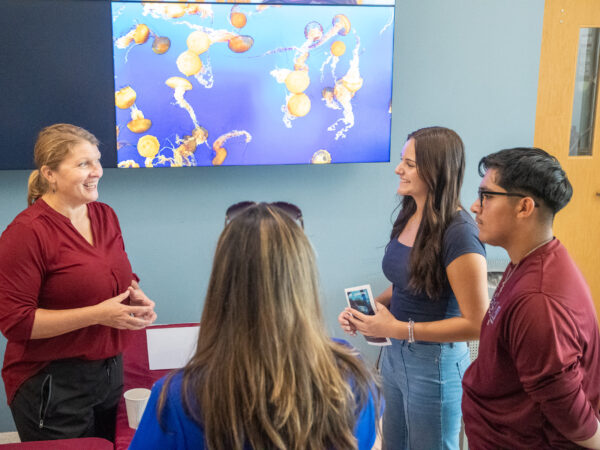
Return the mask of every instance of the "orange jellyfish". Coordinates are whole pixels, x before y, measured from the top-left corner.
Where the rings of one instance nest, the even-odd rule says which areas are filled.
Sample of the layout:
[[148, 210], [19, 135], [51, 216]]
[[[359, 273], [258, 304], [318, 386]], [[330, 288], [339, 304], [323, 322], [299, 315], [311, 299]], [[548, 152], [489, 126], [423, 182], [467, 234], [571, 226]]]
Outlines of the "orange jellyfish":
[[212, 161], [212, 165], [221, 165], [224, 161], [227, 155], [227, 150], [223, 146], [226, 140], [234, 137], [241, 136], [245, 136], [246, 138], [245, 142], [247, 143], [251, 141], [252, 137], [247, 131], [241, 130], [234, 130], [221, 136], [215, 140], [212, 147], [215, 152], [215, 155]]
[[197, 4], [199, 3], [194, 4], [188, 3], [186, 9], [187, 14], [191, 15], [195, 15], [195, 14], [199, 15], [203, 18], [208, 18], [208, 17], [212, 18], [214, 14], [213, 13], [212, 7], [209, 3], [208, 5], [204, 4]]
[[136, 92], [130, 86], [126, 86], [115, 92], [115, 103], [118, 108], [123, 109], [127, 109], [131, 107], [135, 103], [136, 97]]
[[135, 28], [134, 30], [130, 30], [129, 32], [122, 36], [118, 38], [115, 42], [115, 46], [120, 49], [124, 49], [128, 47], [132, 42], [134, 38], [133, 39], [134, 32], [135, 34]]
[[303, 70], [307, 71], [309, 68], [306, 62], [309, 56], [309, 52], [302, 52], [294, 61], [294, 69], [297, 70]]
[[308, 87], [310, 83], [310, 79], [307, 71], [301, 70], [296, 70], [290, 72], [285, 79], [285, 83], [287, 88], [291, 93], [296, 94], [304, 92]]
[[207, 51], [211, 44], [211, 40], [208, 34], [202, 31], [197, 30], [190, 33], [186, 41], [187, 46], [189, 51], [199, 55]]
[[150, 128], [152, 123], [149, 119], [145, 118], [142, 112], [134, 105], [132, 107], [131, 118], [132, 120], [127, 124], [127, 128], [131, 131], [135, 133], [142, 133], [146, 131]]
[[201, 126], [197, 126], [192, 132], [192, 137], [195, 139], [197, 146], [206, 142], [208, 138], [208, 132], [205, 128]]
[[208, 137], [208, 132], [203, 126], [197, 126], [192, 132], [192, 136], [185, 136], [180, 146], [175, 149], [174, 152], [179, 153], [182, 157], [187, 158], [191, 156], [195, 152], [198, 145], [205, 143]]
[[320, 149], [313, 154], [311, 158], [311, 164], [327, 164], [331, 163], [331, 157], [330, 153], [326, 150], [322, 149]]
[[358, 77], [352, 77], [346, 76], [342, 78], [342, 82], [345, 87], [352, 93], [352, 96], [361, 88], [363, 84], [363, 80], [361, 77], [357, 76]]
[[353, 57], [350, 62], [350, 66], [346, 74], [342, 78], [342, 82], [344, 87], [354, 96], [357, 91], [363, 86], [363, 79], [360, 75], [359, 64], [359, 55], [360, 41], [357, 37], [357, 44], [353, 52]]
[[133, 38], [136, 44], [141, 44], [145, 43], [148, 39], [149, 35], [149, 28], [144, 24], [140, 24], [136, 26], [136, 27], [133, 34]]
[[138, 163], [133, 160], [125, 160], [118, 163], [118, 168], [138, 168], [140, 167]]
[[336, 14], [332, 20], [332, 23], [334, 27], [339, 29], [338, 33], [344, 36], [348, 34], [351, 28], [351, 24], [348, 18], [343, 14], [338, 14], [337, 16]]
[[351, 91], [347, 88], [343, 82], [339, 81], [338, 81], [335, 86], [333, 91], [335, 99], [339, 101], [339, 102], [343, 104], [350, 101], [353, 95]]
[[225, 148], [221, 147], [214, 149], [215, 153], [215, 155], [212, 161], [213, 166], [214, 165], [222, 165], [227, 155], [227, 152]]
[[229, 49], [236, 53], [242, 53], [248, 51], [252, 46], [254, 42], [253, 38], [250, 36], [240, 35], [229, 39], [228, 44]]
[[165, 7], [164, 14], [169, 17], [172, 18], [179, 18], [185, 15], [186, 11], [186, 5], [184, 4], [170, 3], [172, 4], [165, 5]]
[[187, 111], [194, 124], [195, 127], [199, 127], [195, 113], [193, 109], [189, 103], [184, 99], [185, 92], [192, 89], [192, 85], [187, 79], [180, 77], [171, 77], [165, 81], [165, 84], [173, 89], [174, 89], [174, 97], [178, 105], [179, 106]]
[[309, 98], [306, 94], [302, 93], [298, 93], [291, 96], [287, 103], [287, 108], [290, 114], [297, 117], [302, 117], [306, 115], [310, 110], [311, 106], [311, 102]]
[[339, 109], [339, 106], [335, 103], [334, 98], [334, 89], [330, 87], [325, 87], [322, 91], [322, 98], [328, 108], [335, 109]]
[[343, 127], [337, 131], [334, 139], [345, 138], [348, 130], [354, 126], [355, 120], [351, 101], [355, 94], [363, 86], [363, 80], [360, 75], [359, 64], [359, 58], [360, 40], [357, 35], [356, 40], [356, 46], [352, 52], [353, 56], [350, 62], [350, 67], [342, 79], [337, 81], [334, 90], [334, 97], [341, 106], [343, 110], [343, 117], [339, 119], [333, 124], [328, 127], [328, 131], [335, 131], [339, 122], [343, 123]]
[[320, 23], [313, 21], [308, 23], [305, 27], [304, 33], [306, 38], [312, 41], [318, 41], [322, 37], [323, 33], [323, 28]]
[[231, 12], [230, 15], [230, 21], [233, 26], [239, 29], [243, 28], [246, 24], [247, 22], [247, 18], [245, 14], [241, 12], [233, 11], [233, 7]]
[[195, 75], [195, 74], [199, 73], [202, 68], [202, 63], [198, 55], [193, 52], [188, 50], [180, 54], [176, 61], [177, 66], [181, 73], [187, 76]]
[[339, 41], [334, 41], [331, 45], [330, 49], [332, 54], [337, 57], [338, 57], [342, 56], [345, 52], [346, 48], [344, 42], [337, 40]]
[[154, 38], [152, 46], [152, 50], [157, 54], [162, 54], [166, 53], [169, 49], [171, 44], [170, 39], [167, 37], [162, 36], [158, 36]]
[[153, 167], [152, 162], [153, 158], [158, 154], [160, 147], [159, 141], [155, 136], [151, 135], [145, 135], [138, 140], [137, 147], [138, 152], [141, 156], [145, 158], [145, 167]]

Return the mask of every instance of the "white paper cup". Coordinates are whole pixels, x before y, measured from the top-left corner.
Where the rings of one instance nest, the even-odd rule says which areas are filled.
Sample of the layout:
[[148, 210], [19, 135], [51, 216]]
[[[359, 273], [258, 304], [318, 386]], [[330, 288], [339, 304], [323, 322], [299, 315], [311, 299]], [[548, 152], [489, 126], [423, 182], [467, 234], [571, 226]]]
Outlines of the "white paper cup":
[[137, 429], [147, 403], [151, 393], [150, 389], [141, 388], [129, 389], [124, 393], [128, 422], [130, 428]]

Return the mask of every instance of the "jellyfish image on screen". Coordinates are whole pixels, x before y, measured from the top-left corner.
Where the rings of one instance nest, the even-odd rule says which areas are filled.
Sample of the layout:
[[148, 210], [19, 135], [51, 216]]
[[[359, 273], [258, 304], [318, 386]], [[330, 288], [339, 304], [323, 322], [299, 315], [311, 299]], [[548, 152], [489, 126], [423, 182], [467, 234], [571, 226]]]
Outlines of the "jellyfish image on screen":
[[364, 8], [360, 5], [348, 6], [328, 2], [314, 8], [309, 0], [292, 5], [260, 3], [157, 1], [112, 1], [115, 110], [119, 167], [172, 167], [262, 164], [322, 164], [389, 160], [391, 77], [390, 59], [393, 51], [393, 7]]
[[145, 158], [145, 167], [153, 167], [153, 163], [152, 161], [158, 153], [160, 149], [160, 145], [158, 140], [155, 136], [151, 135], [144, 135], [138, 140], [137, 145], [137, 149], [140, 155]]
[[320, 149], [313, 154], [311, 160], [311, 164], [330, 164], [332, 160], [331, 157], [330, 153], [326, 150], [324, 149]]
[[170, 49], [171, 43], [170, 39], [165, 36], [160, 36], [152, 31], [146, 24], [136, 24], [129, 31], [124, 34], [115, 41], [115, 47], [119, 49], [127, 49], [127, 53], [125, 55], [126, 62], [127, 60], [129, 52], [133, 47], [144, 44], [152, 37], [152, 43], [151, 47], [153, 52], [161, 55], [166, 53]]
[[172, 148], [172, 158], [160, 157], [159, 162], [162, 164], [169, 163], [171, 167], [194, 166], [196, 165], [196, 161], [194, 155], [199, 145], [207, 143], [208, 136], [208, 132], [203, 126], [198, 126], [193, 129], [191, 135], [185, 135], [182, 139], [178, 138], [176, 140], [177, 147]]
[[213, 151], [216, 153], [212, 161], [212, 165], [222, 165], [224, 161], [227, 156], [227, 151], [224, 146], [224, 143], [228, 140], [235, 137], [241, 136], [245, 136], [245, 142], [248, 143], [251, 141], [252, 137], [247, 131], [241, 130], [233, 130], [225, 134], [224, 134], [214, 141], [213, 146]]
[[140, 167], [138, 163], [133, 160], [129, 159], [130, 160], [125, 160], [118, 163], [118, 168], [138, 168]]
[[190, 135], [186, 136], [182, 139], [176, 138], [177, 147], [172, 148], [172, 158], [159, 157], [159, 163], [163, 164], [168, 162], [172, 166], [176, 167], [196, 165], [193, 155], [198, 145], [205, 143], [208, 137], [208, 132], [204, 127], [200, 126], [195, 112], [191, 105], [185, 100], [184, 95], [186, 91], [192, 90], [193, 86], [187, 79], [180, 77], [171, 77], [165, 81], [165, 84], [174, 90], [174, 98], [178, 106], [187, 111], [193, 124], [193, 128]]
[[127, 124], [127, 128], [134, 133], [142, 133], [148, 130], [152, 124], [151, 120], [145, 118], [143, 112], [136, 107], [135, 102], [137, 98], [137, 94], [131, 86], [126, 86], [115, 92], [115, 103], [118, 108], [123, 109], [130, 109], [130, 115], [131, 119]]
[[210, 36], [205, 31], [199, 30], [195, 30], [188, 35], [186, 41], [187, 49], [178, 56], [176, 63], [178, 69], [184, 76], [193, 76], [198, 82], [198, 83], [206, 88], [211, 88], [214, 82], [211, 64], [207, 55], [204, 64], [199, 56], [208, 51], [212, 42]]
[[177, 19], [182, 18], [187, 15], [192, 16], [197, 15], [203, 18], [213, 18], [214, 16], [212, 6], [208, 4], [193, 2], [184, 3], [150, 2], [144, 2], [144, 15], [149, 15], [154, 18], [171, 19]]
[[229, 17], [231, 25], [239, 29], [243, 28], [247, 22], [247, 18], [246, 13], [239, 11], [239, 5], [234, 5], [231, 10]]
[[[299, 48], [281, 48], [267, 52], [265, 55], [285, 51], [295, 50], [294, 65], [294, 70], [282, 68], [273, 69], [270, 74], [279, 84], [284, 83], [288, 90], [284, 105], [280, 108], [284, 114], [282, 120], [287, 128], [291, 128], [293, 119], [306, 116], [310, 112], [312, 103], [309, 96], [303, 92], [310, 86], [309, 68], [307, 61], [311, 52], [322, 46], [336, 35], [346, 36], [351, 30], [351, 22], [344, 14], [336, 14], [332, 20], [332, 27], [325, 33], [322, 25], [315, 21], [308, 22], [304, 29], [305, 40]], [[331, 75], [335, 77], [335, 69], [340, 57], [345, 53], [346, 47], [342, 41], [336, 40], [330, 46], [331, 53], [321, 66], [321, 74], [326, 65], [331, 63]]]
[[171, 77], [165, 81], [165, 84], [174, 90], [174, 98], [177, 105], [187, 111], [194, 125], [194, 127], [198, 127], [198, 121], [194, 110], [190, 104], [185, 100], [184, 95], [186, 91], [190, 91], [193, 87], [191, 83], [187, 79], [180, 77]]
[[[350, 66], [347, 72], [341, 79], [337, 81], [333, 90], [333, 98], [341, 105], [343, 112], [343, 116], [327, 128], [330, 131], [336, 131], [339, 124], [342, 124], [342, 128], [338, 130], [333, 139], [345, 138], [347, 131], [355, 125], [355, 119], [352, 104], [352, 99], [356, 93], [363, 85], [363, 79], [360, 75], [359, 60], [360, 39], [356, 37], [356, 45], [353, 51], [353, 57], [350, 62]], [[326, 100], [326, 105], [333, 109], [338, 109], [329, 105]]]
[[[186, 41], [187, 49], [179, 55], [176, 62], [178, 70], [187, 77], [192, 76], [205, 88], [212, 88], [214, 83], [213, 71], [208, 51], [213, 44], [226, 42], [230, 50], [235, 53], [246, 53], [252, 46], [255, 40], [250, 36], [240, 35], [234, 32], [227, 30], [217, 30], [202, 26], [186, 24], [194, 30], [188, 36]], [[204, 63], [200, 55], [204, 55]]]
[[344, 54], [346, 50], [346, 46], [344, 42], [340, 40], [336, 40], [331, 44], [330, 49], [330, 53], [323, 63], [320, 69], [321, 75], [321, 82], [323, 82], [324, 74], [324, 69], [329, 63], [331, 67], [331, 74], [334, 79], [336, 78], [335, 72], [337, 65], [340, 61], [340, 57]]
[[311, 107], [311, 102], [309, 97], [304, 92], [310, 84], [310, 78], [308, 74], [308, 70], [302, 69], [298, 70], [282, 69], [275, 69], [270, 73], [279, 83], [284, 83], [288, 91], [285, 102], [281, 109], [284, 114], [283, 121], [286, 127], [291, 128], [291, 122], [294, 118], [306, 116], [309, 112]]

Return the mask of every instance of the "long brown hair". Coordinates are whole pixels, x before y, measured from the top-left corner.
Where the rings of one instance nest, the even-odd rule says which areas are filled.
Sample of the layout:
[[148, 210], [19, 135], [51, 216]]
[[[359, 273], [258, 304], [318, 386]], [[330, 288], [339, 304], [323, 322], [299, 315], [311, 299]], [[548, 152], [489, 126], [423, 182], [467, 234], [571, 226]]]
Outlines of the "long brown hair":
[[[417, 293], [424, 293], [429, 297], [435, 299], [441, 294], [447, 279], [442, 258], [444, 233], [460, 207], [460, 194], [465, 168], [464, 143], [455, 131], [443, 127], [430, 127], [417, 130], [407, 136], [407, 141], [414, 138], [417, 172], [428, 188], [428, 192], [421, 221], [411, 253], [409, 264], [409, 287]], [[404, 196], [401, 203], [401, 208], [392, 228], [391, 239], [396, 239], [416, 210], [415, 200], [409, 196]]]
[[71, 124], [58, 123], [44, 128], [39, 132], [37, 140], [34, 147], [34, 161], [37, 168], [31, 172], [28, 182], [28, 193], [27, 202], [28, 206], [33, 204], [36, 200], [45, 194], [50, 188], [49, 184], [45, 177], [41, 174], [40, 170], [43, 166], [47, 166], [53, 170], [57, 170], [58, 167], [68, 155], [71, 148], [75, 145], [83, 141], [87, 141], [96, 146], [100, 143], [93, 134], [82, 128]]
[[[315, 258], [310, 244], [302, 229], [286, 214], [267, 204], [258, 204], [237, 215], [223, 230], [218, 242], [204, 307], [196, 352], [190, 361], [183, 369], [182, 398], [186, 409], [193, 419], [202, 426], [208, 449], [240, 450], [247, 444], [256, 449], [355, 449], [357, 445], [353, 432], [358, 412], [371, 394], [378, 398], [372, 375], [353, 350], [330, 339], [325, 330], [320, 307], [318, 281]], [[161, 393], [158, 410], [159, 422], [168, 390], [168, 380]]]

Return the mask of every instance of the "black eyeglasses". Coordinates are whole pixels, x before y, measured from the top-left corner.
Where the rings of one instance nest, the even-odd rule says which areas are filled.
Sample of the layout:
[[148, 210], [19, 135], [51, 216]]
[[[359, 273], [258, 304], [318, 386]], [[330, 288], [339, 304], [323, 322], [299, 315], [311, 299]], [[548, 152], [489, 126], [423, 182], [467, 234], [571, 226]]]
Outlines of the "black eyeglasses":
[[[518, 193], [506, 192], [502, 192], [486, 190], [482, 190], [478, 190], [478, 195], [480, 203], [480, 207], [483, 207], [483, 201], [485, 196], [492, 196], [496, 195], [510, 197], [517, 197], [521, 198], [532, 197], [530, 196]], [[533, 198], [535, 207], [539, 206], [537, 202]]]
[[[303, 228], [304, 228], [302, 212], [301, 212], [300, 208], [293, 204], [281, 201], [276, 201], [278, 202], [264, 203], [267, 205], [278, 209], [286, 214], [299, 224]], [[225, 218], [225, 225], [229, 224], [231, 221], [241, 213], [250, 207], [258, 204], [257, 202], [251, 201], [243, 201], [230, 206], [226, 211]]]

